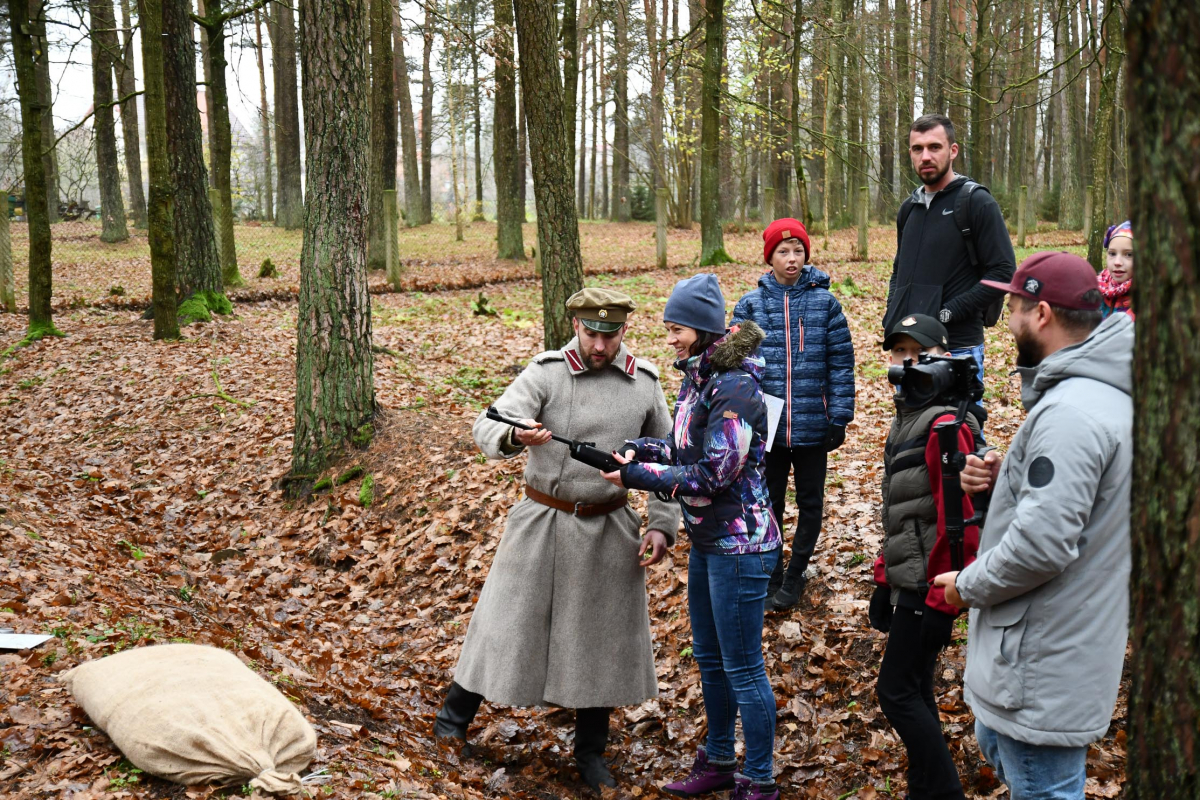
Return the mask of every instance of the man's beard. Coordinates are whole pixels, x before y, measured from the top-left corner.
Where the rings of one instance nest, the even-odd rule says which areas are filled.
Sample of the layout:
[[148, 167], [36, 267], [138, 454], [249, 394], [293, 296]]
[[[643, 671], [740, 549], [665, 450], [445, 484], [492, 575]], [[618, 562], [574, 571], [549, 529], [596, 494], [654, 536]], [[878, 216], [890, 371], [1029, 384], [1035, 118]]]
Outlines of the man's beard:
[[1045, 358], [1044, 349], [1039, 341], [1034, 337], [1023, 331], [1014, 335], [1017, 352], [1016, 366], [1030, 368], [1038, 366]]
[[610, 355], [605, 356], [603, 362], [597, 363], [590, 354], [584, 356], [584, 363], [589, 371], [601, 371], [612, 365], [618, 353], [614, 352]]
[[942, 180], [942, 179], [950, 169], [951, 162], [948, 161], [943, 168], [931, 177], [927, 177], [924, 173], [918, 173], [919, 177], [925, 185], [933, 185]]

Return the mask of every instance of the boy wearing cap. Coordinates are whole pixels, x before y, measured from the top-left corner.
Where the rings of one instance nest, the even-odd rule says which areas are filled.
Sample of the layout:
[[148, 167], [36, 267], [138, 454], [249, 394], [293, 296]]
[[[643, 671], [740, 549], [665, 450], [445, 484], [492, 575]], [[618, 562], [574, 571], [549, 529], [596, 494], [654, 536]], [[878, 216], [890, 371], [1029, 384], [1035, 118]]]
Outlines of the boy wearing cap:
[[606, 482], [600, 471], [571, 458], [568, 448], [550, 440], [551, 432], [592, 443], [607, 453], [631, 438], [669, 436], [673, 424], [654, 365], [633, 356], [623, 342], [627, 318], [635, 306], [628, 294], [601, 288], [585, 288], [567, 301], [576, 335], [564, 348], [537, 355], [493, 405], [503, 415], [537, 428], [523, 431], [479, 415], [472, 430], [478, 447], [490, 458], [509, 459], [528, 451], [524, 497], [512, 508], [466, 634], [455, 675], [433, 729], [438, 737], [464, 740], [482, 700], [513, 706], [552, 705], [576, 709], [574, 756], [583, 781], [593, 790], [617, 785], [604, 761], [611, 707], [637, 705], [658, 694], [645, 587], [645, 567], [660, 561], [675, 538], [681, 516], [677, 503], [648, 499], [649, 531], [640, 538], [641, 516], [629, 507], [627, 492]]
[[1084, 796], [1087, 746], [1106, 734], [1117, 697], [1127, 640], [1131, 468], [1133, 324], [1126, 314], [1102, 318], [1095, 270], [1087, 261], [1073, 254], [1042, 252], [1023, 261], [1010, 283], [994, 285], [1009, 293], [1009, 328], [1016, 342], [1023, 403], [1028, 413], [1003, 459], [993, 452], [984, 460], [969, 456], [960, 481], [966, 493], [993, 492], [977, 559], [960, 572], [947, 572], [934, 579], [951, 605], [972, 609], [963, 695], [976, 716], [976, 736], [983, 754], [1009, 788], [1012, 800], [1078, 800]]
[[[942, 589], [929, 589], [932, 578], [951, 565], [942, 504], [941, 452], [934, 426], [954, 419], [956, 409], [937, 400], [915, 408], [897, 393], [895, 417], [885, 446], [881, 512], [885, 538], [874, 568], [876, 585], [869, 612], [871, 626], [889, 635], [876, 687], [881, 709], [905, 745], [908, 755], [908, 789], [913, 798], [959, 800], [965, 797], [953, 759], [943, 736], [933, 686], [938, 654], [951, 640], [958, 609], [946, 603]], [[891, 355], [891, 366], [903, 366], [907, 359], [916, 364], [921, 354], [946, 355], [949, 346], [946, 327], [930, 316], [914, 314], [897, 321], [882, 345]], [[968, 413], [966, 426], [959, 430], [959, 451], [972, 453], [979, 422]], [[964, 532], [964, 562], [971, 563], [978, 545], [978, 528], [969, 525]], [[970, 500], [963, 499], [964, 520], [974, 515]]]
[[767, 484], [776, 518], [782, 526], [789, 475], [794, 469], [798, 520], [789, 563], [779, 560], [768, 588], [768, 608], [779, 610], [795, 607], [807, 583], [805, 574], [820, 534], [828, 453], [842, 446], [846, 427], [854, 416], [855, 379], [853, 342], [841, 306], [830, 290], [830, 275], [808, 264], [810, 252], [808, 233], [798, 220], [785, 218], [774, 221], [764, 232], [764, 261], [772, 270], [761, 277], [755, 290], [742, 297], [735, 306], [731, 326], [747, 320], [755, 322], [767, 335], [759, 350], [766, 363], [762, 391], [784, 400], [784, 411], [765, 464]]

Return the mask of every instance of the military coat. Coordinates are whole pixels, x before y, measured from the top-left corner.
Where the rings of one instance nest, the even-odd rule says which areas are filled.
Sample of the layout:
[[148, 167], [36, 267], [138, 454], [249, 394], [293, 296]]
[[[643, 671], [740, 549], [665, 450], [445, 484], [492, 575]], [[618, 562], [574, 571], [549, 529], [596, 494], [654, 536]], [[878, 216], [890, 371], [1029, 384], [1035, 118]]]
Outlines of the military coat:
[[[513, 706], [613, 707], [639, 704], [657, 694], [645, 583], [645, 570], [639, 563], [641, 517], [628, 506], [603, 516], [578, 517], [523, 497], [512, 509], [467, 632], [454, 678], [461, 686], [494, 702]], [[574, 339], [562, 349], [538, 354], [494, 405], [500, 413], [512, 419], [533, 418], [556, 434], [593, 443], [609, 452], [631, 438], [669, 436], [672, 421], [655, 368], [622, 345], [613, 363], [601, 371], [587, 370]], [[536, 490], [571, 503], [604, 503], [619, 498], [625, 491], [605, 481], [600, 471], [572, 459], [565, 444], [551, 442], [529, 449], [524, 481]], [[509, 427], [480, 415], [472, 428], [476, 443], [490, 458], [513, 458], [527, 448], [513, 447]], [[677, 504], [649, 498], [649, 528], [663, 531], [672, 545], [680, 523]]]

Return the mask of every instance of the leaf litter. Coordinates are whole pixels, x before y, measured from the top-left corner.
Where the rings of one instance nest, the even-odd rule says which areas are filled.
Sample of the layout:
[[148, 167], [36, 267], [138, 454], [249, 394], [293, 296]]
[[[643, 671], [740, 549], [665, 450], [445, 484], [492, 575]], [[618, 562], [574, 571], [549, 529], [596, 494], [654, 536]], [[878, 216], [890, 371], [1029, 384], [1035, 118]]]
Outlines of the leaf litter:
[[[54, 678], [72, 666], [128, 647], [187, 640], [227, 648], [298, 704], [319, 732], [318, 783], [308, 789], [318, 797], [571, 797], [582, 793], [571, 759], [572, 713], [564, 710], [483, 707], [472, 731], [471, 755], [435, 743], [430, 729], [506, 519], [521, 490], [523, 462], [482, 463], [470, 435], [471, 421], [540, 349], [540, 284], [502, 272], [482, 286], [496, 315], [473, 314], [480, 288], [373, 297], [376, 390], [381, 412], [369, 450], [349, 450], [327, 470], [328, 484], [306, 501], [285, 503], [278, 483], [290, 465], [296, 309], [286, 298], [239, 304], [233, 317], [187, 328], [183, 342], [152, 343], [150, 324], [126, 309], [76, 308], [56, 320], [69, 336], [24, 347], [1, 365], [0, 400], [6, 407], [0, 448], [0, 625], [55, 635], [38, 650], [0, 655], [0, 794], [11, 796], [200, 798], [239, 795], [241, 787], [180, 787], [137, 772], [79, 710]], [[880, 544], [879, 499], [882, 448], [892, 410], [878, 333], [895, 235], [873, 228], [870, 248], [882, 261], [853, 261], [853, 231], [814, 238], [814, 262], [831, 273], [850, 322], [858, 364], [858, 405], [844, 447], [831, 457], [823, 529], [808, 590], [796, 612], [767, 617], [765, 660], [778, 703], [777, 775], [786, 797], [903, 797], [905, 750], [877, 707], [873, 686], [885, 639], [866, 624], [872, 562]], [[647, 572], [660, 697], [616, 712], [609, 751], [622, 797], [641, 797], [685, 768], [706, 730], [686, 608], [686, 536], [668, 558]], [[691, 266], [629, 274], [618, 266], [587, 281], [628, 291], [639, 304], [627, 340], [633, 351], [661, 365], [669, 399], [680, 385], [657, 321], [673, 282], [695, 271]], [[970, 797], [995, 797], [1003, 791], [973, 743], [973, 720], [961, 694], [965, 638], [939, 661], [938, 699], [948, 740]], [[1002, 324], [988, 332], [989, 439], [1005, 446], [1023, 419], [1011, 367], [1015, 354]], [[1088, 797], [1117, 797], [1124, 778], [1124, 689], [1109, 736], [1089, 751]], [[759, 278], [756, 234], [728, 237], [742, 264], [716, 268], [730, 305]], [[2, 315], [0, 335], [13, 342], [23, 334], [23, 317]], [[365, 508], [360, 497], [363, 478], [373, 478], [373, 501]], [[621, 235], [589, 224], [584, 235]]]

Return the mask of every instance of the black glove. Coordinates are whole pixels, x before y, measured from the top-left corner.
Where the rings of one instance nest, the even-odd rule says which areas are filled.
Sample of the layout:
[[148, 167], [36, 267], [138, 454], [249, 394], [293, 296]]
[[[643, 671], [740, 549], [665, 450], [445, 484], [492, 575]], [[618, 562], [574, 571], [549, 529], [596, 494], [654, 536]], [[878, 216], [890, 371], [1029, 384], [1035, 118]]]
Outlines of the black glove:
[[891, 603], [891, 590], [889, 586], [878, 585], [871, 599], [868, 613], [869, 615], [870, 626], [874, 629], [884, 633], [889, 633], [893, 614], [893, 607]]
[[838, 449], [844, 443], [846, 435], [846, 431], [845, 426], [835, 425], [832, 424], [828, 426], [824, 445], [827, 453]]
[[923, 610], [921, 626], [921, 638], [923, 649], [927, 651], [937, 651], [949, 645], [952, 641], [954, 626], [957, 616], [945, 613], [926, 606]]

